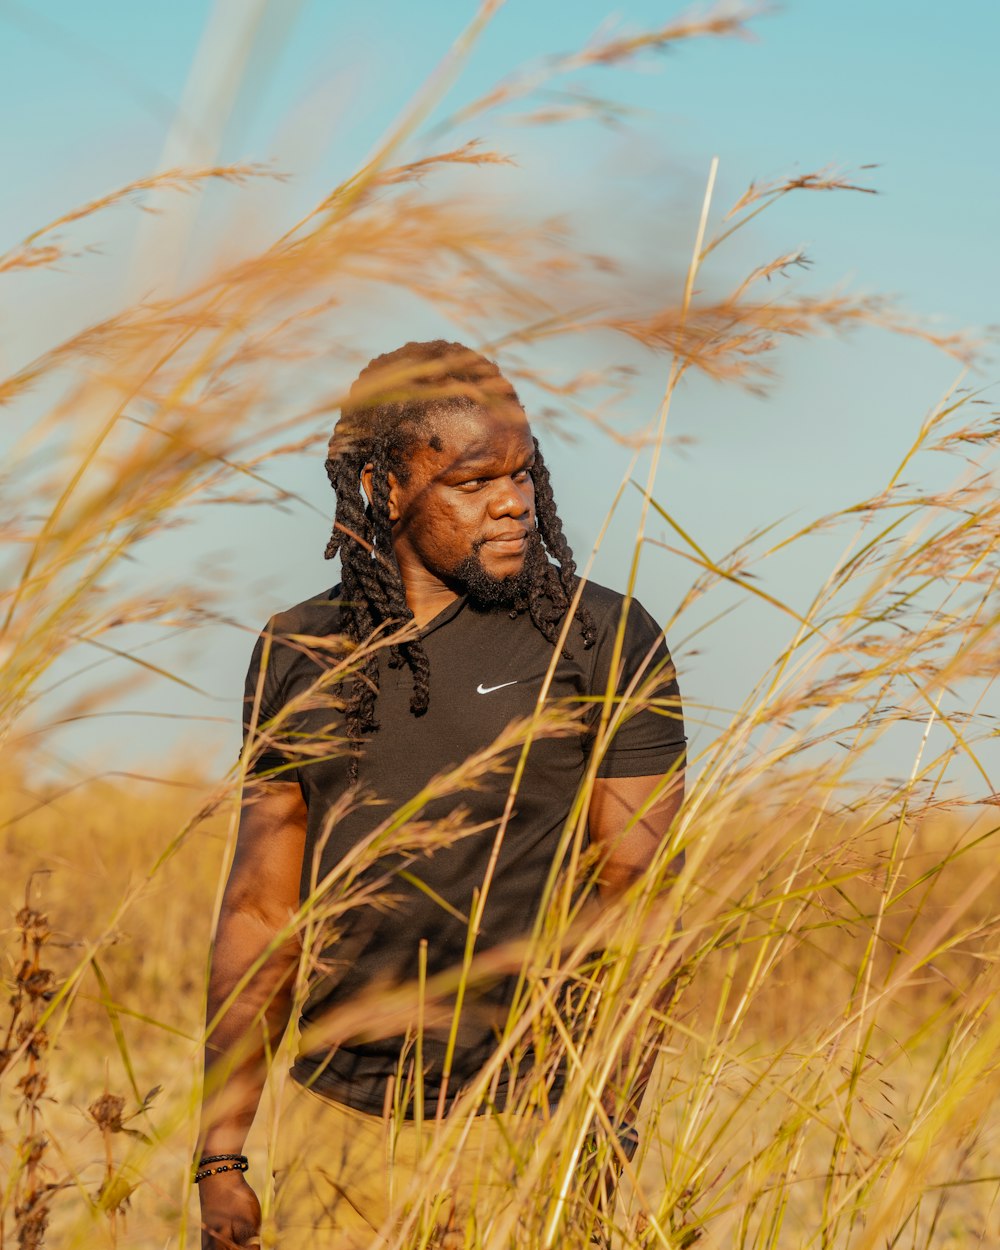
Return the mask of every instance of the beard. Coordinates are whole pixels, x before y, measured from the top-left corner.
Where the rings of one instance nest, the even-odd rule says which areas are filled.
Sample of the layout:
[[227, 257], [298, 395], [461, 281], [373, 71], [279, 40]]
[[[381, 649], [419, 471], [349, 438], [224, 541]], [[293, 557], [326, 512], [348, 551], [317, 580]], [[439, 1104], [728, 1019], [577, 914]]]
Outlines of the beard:
[[471, 605], [480, 609], [506, 608], [517, 609], [527, 606], [529, 592], [547, 561], [538, 531], [531, 531], [528, 536], [524, 560], [519, 572], [500, 578], [496, 577], [485, 568], [479, 554], [481, 544], [452, 571], [451, 578], [466, 594]]

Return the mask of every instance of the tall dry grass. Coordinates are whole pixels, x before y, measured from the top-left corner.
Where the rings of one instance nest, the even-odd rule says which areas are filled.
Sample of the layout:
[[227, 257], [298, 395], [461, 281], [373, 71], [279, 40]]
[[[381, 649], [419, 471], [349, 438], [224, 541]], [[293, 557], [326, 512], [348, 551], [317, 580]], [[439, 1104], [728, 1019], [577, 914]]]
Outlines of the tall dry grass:
[[[171, 786], [110, 777], [56, 783], [37, 763], [53, 726], [114, 708], [128, 686], [94, 685], [59, 704], [60, 664], [100, 649], [164, 683], [177, 679], [131, 643], [130, 627], [211, 628], [220, 607], [195, 577], [143, 591], [115, 580], [132, 555], [189, 520], [203, 501], [283, 501], [271, 478], [276, 462], [315, 450], [355, 368], [337, 336], [342, 305], [379, 283], [446, 313], [465, 336], [524, 361], [523, 374], [545, 383], [527, 348], [609, 327], [664, 354], [666, 392], [635, 483], [644, 503], [627, 585], [632, 589], [652, 519], [669, 527], [694, 576], [666, 630], [682, 638], [697, 606], [723, 586], [766, 601], [789, 620], [790, 638], [735, 714], [704, 707], [688, 689], [688, 716], [717, 730], [692, 767], [686, 804], [660, 857], [635, 889], [599, 918], [578, 912], [568, 878], [552, 874], [547, 905], [529, 943], [468, 961], [460, 985], [505, 968], [521, 972], [520, 1006], [477, 1094], [530, 1037], [538, 1066], [506, 1118], [513, 1161], [509, 1204], [468, 1245], [586, 1246], [595, 1226], [591, 1179], [614, 1155], [602, 1092], [630, 1101], [644, 1053], [623, 1070], [617, 1057], [634, 1031], [658, 1064], [643, 1106], [643, 1149], [633, 1163], [618, 1157], [626, 1203], [614, 1213], [624, 1245], [759, 1247], [987, 1246], [1000, 1235], [997, 1221], [996, 796], [979, 748], [993, 731], [984, 700], [998, 661], [996, 420], [973, 393], [954, 391], [924, 420], [882, 492], [777, 540], [762, 535], [714, 558], [658, 498], [655, 475], [679, 382], [690, 371], [749, 386], [763, 382], [780, 339], [873, 323], [967, 358], [965, 338], [930, 334], [880, 301], [788, 296], [776, 301], [766, 281], [800, 261], [792, 252], [761, 266], [721, 298], [698, 294], [721, 246], [776, 201], [801, 190], [843, 195], [865, 189], [829, 171], [751, 188], [720, 221], [710, 180], [686, 281], [658, 311], [592, 304], [591, 261], [545, 224], [503, 219], [433, 180], [506, 156], [467, 137], [500, 107], [526, 107], [553, 74], [613, 62], [693, 36], [739, 34], [746, 17], [716, 14], [628, 40], [612, 39], [501, 85], [427, 135], [426, 119], [496, 6], [487, 3], [441, 70], [365, 165], [263, 251], [208, 275], [178, 297], [132, 306], [54, 346], [0, 383], [9, 406], [35, 395], [45, 408], [13, 453], [8, 481], [0, 719], [6, 745], [2, 813], [10, 995], [0, 1078], [3, 1245], [197, 1245], [190, 1184], [209, 933], [232, 843], [238, 770], [215, 782], [184, 774]], [[325, 925], [352, 903], [387, 848], [421, 856], [463, 832], [419, 822], [421, 795], [383, 822], [343, 873], [314, 890], [290, 925], [302, 935], [301, 996]], [[64, 216], [0, 258], [0, 271], [46, 266], [67, 252], [57, 232], [88, 227], [121, 201], [261, 172], [232, 167], [160, 174]], [[756, 570], [788, 547], [840, 532], [845, 554], [818, 575], [809, 607], [796, 610], [763, 590]], [[901, 721], [924, 726], [909, 776], [872, 783], [879, 740]], [[907, 483], [915, 458], [956, 454], [964, 468], [955, 486], [930, 492]], [[563, 858], [586, 875], [585, 790], [567, 821]], [[282, 380], [332, 355], [336, 381], [283, 399]], [[567, 1093], [541, 1127], [533, 1111], [558, 1059], [568, 1067]], [[467, 1120], [457, 1114], [428, 1170], [445, 1181]], [[360, 1005], [368, 1026], [396, 1030], [398, 1002], [382, 994]], [[280, 1124], [263, 1115], [252, 1145], [258, 1181]], [[956, 800], [943, 785], [960, 763], [983, 784]], [[420, 1203], [393, 1245], [428, 1245]], [[496, 749], [554, 729], [545, 709]], [[493, 763], [486, 757], [434, 783], [444, 793]], [[587, 415], [586, 377], [561, 385], [575, 412]], [[575, 1005], [571, 1029], [554, 1005], [565, 989]], [[662, 989], [674, 977], [680, 993], [664, 1018]], [[427, 1006], [454, 988], [426, 986]]]

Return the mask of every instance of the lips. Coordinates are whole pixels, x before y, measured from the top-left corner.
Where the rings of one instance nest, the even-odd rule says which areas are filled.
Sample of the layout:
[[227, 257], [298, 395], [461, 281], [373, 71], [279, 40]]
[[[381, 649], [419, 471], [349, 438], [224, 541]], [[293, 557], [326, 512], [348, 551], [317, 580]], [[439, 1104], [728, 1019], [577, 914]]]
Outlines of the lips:
[[527, 539], [527, 530], [523, 529], [503, 531], [502, 533], [483, 539], [483, 545], [490, 546], [500, 550], [516, 550], [523, 546]]

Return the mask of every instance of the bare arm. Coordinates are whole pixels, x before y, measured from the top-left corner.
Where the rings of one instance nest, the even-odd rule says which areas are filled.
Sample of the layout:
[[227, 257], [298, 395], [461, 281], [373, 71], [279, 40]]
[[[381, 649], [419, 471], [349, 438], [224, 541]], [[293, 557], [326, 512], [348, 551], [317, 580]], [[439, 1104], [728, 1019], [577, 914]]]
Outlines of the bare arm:
[[[255, 786], [242, 807], [235, 857], [225, 890], [212, 955], [208, 993], [205, 1086], [199, 1156], [241, 1153], [265, 1083], [268, 1057], [287, 1027], [299, 947], [294, 937], [284, 942], [246, 979], [298, 907], [300, 876], [305, 845], [306, 809], [297, 783], [275, 782]], [[205, 1178], [200, 1185], [204, 1248], [243, 1244], [259, 1230], [260, 1208], [255, 1195], [239, 1173], [229, 1172]]]
[[[669, 834], [670, 827], [682, 803], [684, 790], [684, 774], [679, 772], [665, 784], [661, 775], [623, 778], [597, 778], [594, 783], [589, 811], [589, 830], [591, 839], [603, 852], [600, 886], [601, 899], [609, 901], [617, 897], [642, 877]], [[635, 815], [660, 786], [664, 791], [645, 815], [629, 827]], [[682, 867], [683, 855], [675, 868]]]
[[[683, 773], [679, 772], [665, 785], [660, 775], [629, 778], [597, 778], [594, 784], [589, 811], [590, 840], [603, 851], [599, 881], [600, 901], [606, 906], [642, 878], [668, 836], [671, 825], [682, 803], [684, 790]], [[634, 1080], [626, 1118], [633, 1122], [651, 1075], [655, 1054], [651, 1049]], [[619, 1059], [619, 1072], [628, 1073], [636, 1049], [644, 1041], [640, 1035], [634, 1034], [627, 1039]], [[635, 816], [661, 786], [664, 791], [642, 818], [633, 822]], [[666, 1009], [673, 995], [673, 985], [667, 985], [662, 992], [657, 1005]], [[677, 873], [683, 865], [683, 853], [674, 860], [673, 869]], [[613, 1109], [614, 1093], [609, 1091], [608, 1110]]]

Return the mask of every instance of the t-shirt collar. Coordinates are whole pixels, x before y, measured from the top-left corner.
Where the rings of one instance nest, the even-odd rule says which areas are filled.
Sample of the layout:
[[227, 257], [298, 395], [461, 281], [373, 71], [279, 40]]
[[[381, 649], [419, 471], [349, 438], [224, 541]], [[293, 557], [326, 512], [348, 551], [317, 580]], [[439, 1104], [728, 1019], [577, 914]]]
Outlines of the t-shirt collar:
[[425, 638], [430, 634], [443, 626], [452, 620], [460, 613], [467, 603], [467, 595], [459, 595], [421, 628], [419, 634], [421, 638]]

